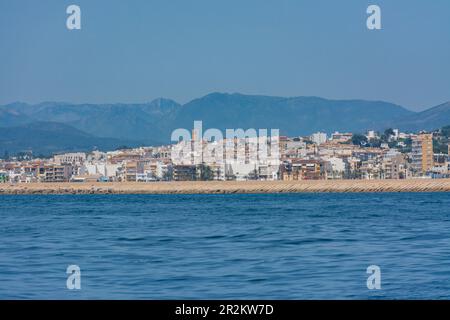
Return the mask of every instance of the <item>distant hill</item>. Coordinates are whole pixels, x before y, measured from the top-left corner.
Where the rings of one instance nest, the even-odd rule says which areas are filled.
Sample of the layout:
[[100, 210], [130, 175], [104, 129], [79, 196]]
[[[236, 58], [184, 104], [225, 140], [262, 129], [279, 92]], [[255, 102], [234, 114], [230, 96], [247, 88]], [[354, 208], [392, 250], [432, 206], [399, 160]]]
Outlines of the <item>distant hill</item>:
[[23, 112], [22, 113], [22, 108], [28, 107], [28, 104], [18, 103], [14, 103], [4, 106], [0, 106], [0, 127], [16, 126], [32, 122], [34, 120], [29, 117]]
[[161, 136], [160, 120], [165, 118], [170, 119], [170, 115], [181, 106], [172, 100], [164, 99], [158, 99], [146, 104], [74, 104], [51, 102], [47, 102], [35, 105], [29, 105], [20, 103], [16, 103], [0, 107], [0, 126], [15, 126], [38, 121], [45, 121], [63, 123], [96, 136], [114, 138], [153, 142], [157, 142]]
[[399, 129], [406, 130], [411, 130], [415, 131], [424, 130], [433, 130], [450, 124], [450, 102], [446, 102], [446, 103], [433, 107], [421, 112], [411, 114], [403, 119], [399, 119], [395, 124]]
[[336, 131], [364, 131], [368, 129], [383, 129], [383, 124], [393, 119], [400, 119], [414, 113], [400, 106], [386, 102], [376, 101], [350, 100], [331, 100], [315, 97], [296, 97], [290, 98], [233, 94], [213, 93], [199, 99], [194, 100], [183, 106], [178, 113], [174, 123], [175, 127], [189, 128], [195, 120], [203, 120], [204, 128], [214, 127], [223, 130], [227, 128], [279, 128], [282, 134], [292, 136], [307, 135], [317, 131], [324, 131], [330, 133]]
[[[315, 97], [281, 97], [220, 93], [212, 93], [182, 105], [172, 100], [161, 98], [148, 103], [136, 104], [77, 104], [48, 102], [32, 105], [17, 103], [0, 106], [0, 127], [19, 127], [30, 132], [31, 129], [23, 125], [39, 122], [50, 122], [63, 124], [78, 130], [78, 135], [89, 134], [83, 140], [85, 144], [90, 146], [100, 144], [98, 138], [105, 138], [135, 142], [140, 141], [147, 145], [154, 144], [169, 143], [171, 132], [177, 128], [191, 129], [195, 120], [203, 120], [203, 129], [212, 128], [224, 129], [229, 128], [255, 128], [280, 129], [281, 134], [292, 136], [307, 135], [317, 131], [331, 133], [335, 131], [364, 132], [369, 129], [382, 130], [390, 127], [410, 131], [435, 129], [450, 124], [450, 102], [434, 107], [422, 112], [412, 112], [399, 105], [381, 101], [349, 100], [332, 100]], [[60, 140], [59, 147], [72, 148], [75, 139]], [[53, 143], [50, 135], [47, 140], [41, 138], [40, 147], [45, 149]], [[13, 132], [19, 136], [20, 129], [9, 130], [9, 137], [14, 138]], [[102, 140], [105, 146], [110, 140]]]
[[35, 155], [49, 155], [60, 152], [81, 151], [87, 151], [96, 149], [103, 150], [113, 150], [118, 147], [126, 145], [131, 147], [138, 146], [139, 142], [129, 141], [111, 138], [102, 138], [96, 137], [64, 124], [52, 122], [34, 122], [29, 124], [13, 127], [0, 127], [0, 158], [6, 151], [10, 154], [32, 150]]

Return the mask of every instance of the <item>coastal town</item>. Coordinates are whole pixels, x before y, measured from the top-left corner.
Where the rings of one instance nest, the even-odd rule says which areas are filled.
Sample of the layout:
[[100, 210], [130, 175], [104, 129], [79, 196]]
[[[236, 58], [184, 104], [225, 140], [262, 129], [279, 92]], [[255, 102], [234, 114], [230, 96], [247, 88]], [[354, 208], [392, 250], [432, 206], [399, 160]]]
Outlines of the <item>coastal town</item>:
[[[450, 177], [450, 149], [449, 138], [450, 126], [431, 132], [404, 133], [396, 129], [388, 129], [382, 132], [370, 130], [363, 134], [335, 132], [331, 135], [321, 132], [314, 133], [309, 136], [293, 137], [279, 136], [277, 140], [278, 153], [273, 161], [250, 161], [246, 155], [239, 161], [219, 161], [203, 158], [199, 161], [175, 161], [173, 154], [181, 142], [162, 146], [131, 148], [123, 147], [113, 151], [104, 152], [100, 151], [61, 153], [46, 157], [34, 157], [31, 151], [10, 156], [6, 154], [0, 159], [0, 183], [20, 184], [25, 183], [92, 182], [137, 182], [148, 183], [162, 181], [212, 181], [281, 180], [286, 181], [309, 180], [350, 180], [411, 179], [415, 178], [436, 179]], [[213, 144], [225, 144], [227, 139], [220, 141], [211, 141], [200, 139], [202, 150]], [[233, 142], [241, 141], [247, 150], [252, 142], [247, 138], [234, 138]]]

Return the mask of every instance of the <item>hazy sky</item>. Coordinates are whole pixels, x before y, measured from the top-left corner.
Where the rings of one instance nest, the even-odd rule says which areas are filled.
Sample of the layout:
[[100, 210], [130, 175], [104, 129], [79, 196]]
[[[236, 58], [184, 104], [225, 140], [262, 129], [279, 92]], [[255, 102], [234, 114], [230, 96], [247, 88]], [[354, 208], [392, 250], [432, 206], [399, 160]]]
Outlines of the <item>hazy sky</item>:
[[[288, 96], [313, 95], [329, 98], [386, 100], [416, 110], [436, 105], [450, 100], [450, 0], [385, 0], [306, 1], [294, 0], [119, 0], [39, 0], [0, 0], [0, 104], [21, 101], [33, 103], [44, 101], [91, 102], [146, 102], [158, 97], [168, 97], [182, 103], [214, 91]], [[378, 4], [382, 11], [382, 30], [372, 32], [366, 28], [366, 9], [369, 4]], [[66, 27], [66, 7], [74, 3], [81, 7], [82, 29], [69, 31]]]

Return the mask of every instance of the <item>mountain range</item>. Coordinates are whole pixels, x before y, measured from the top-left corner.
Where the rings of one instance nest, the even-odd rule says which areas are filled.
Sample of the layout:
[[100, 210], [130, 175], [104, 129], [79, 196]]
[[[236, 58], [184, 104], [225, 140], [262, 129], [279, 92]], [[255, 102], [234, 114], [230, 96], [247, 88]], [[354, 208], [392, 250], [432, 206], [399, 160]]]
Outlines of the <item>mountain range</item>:
[[0, 106], [0, 156], [6, 151], [13, 153], [30, 149], [35, 153], [51, 154], [56, 152], [99, 149], [109, 150], [122, 146], [155, 145], [169, 143], [171, 132], [177, 128], [191, 129], [195, 120], [203, 120], [203, 130], [209, 128], [218, 128], [224, 132], [228, 128], [253, 128], [280, 129], [281, 134], [291, 136], [308, 135], [317, 131], [331, 133], [335, 131], [364, 132], [369, 129], [382, 130], [391, 127], [406, 131], [431, 130], [450, 124], [450, 101], [421, 112], [414, 112], [396, 104], [380, 101], [350, 100], [332, 100], [316, 97], [281, 97], [220, 93], [212, 93], [182, 105], [172, 100], [160, 98], [148, 103], [136, 104], [76, 104], [53, 102], [45, 102], [34, 105], [19, 102]]

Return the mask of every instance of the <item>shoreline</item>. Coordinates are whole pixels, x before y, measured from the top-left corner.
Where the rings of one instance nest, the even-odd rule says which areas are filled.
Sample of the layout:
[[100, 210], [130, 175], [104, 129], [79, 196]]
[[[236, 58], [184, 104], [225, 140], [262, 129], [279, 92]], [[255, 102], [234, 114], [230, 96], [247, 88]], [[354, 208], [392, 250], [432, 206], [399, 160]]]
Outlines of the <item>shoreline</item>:
[[135, 182], [111, 182], [77, 183], [70, 182], [58, 183], [24, 183], [18, 184], [0, 183], [0, 195], [11, 194], [234, 194], [269, 193], [353, 193], [369, 192], [373, 193], [388, 192], [450, 192], [450, 179], [407, 179], [405, 180], [314, 180], [292, 181], [199, 181], [173, 182], [153, 182], [149, 183]]

